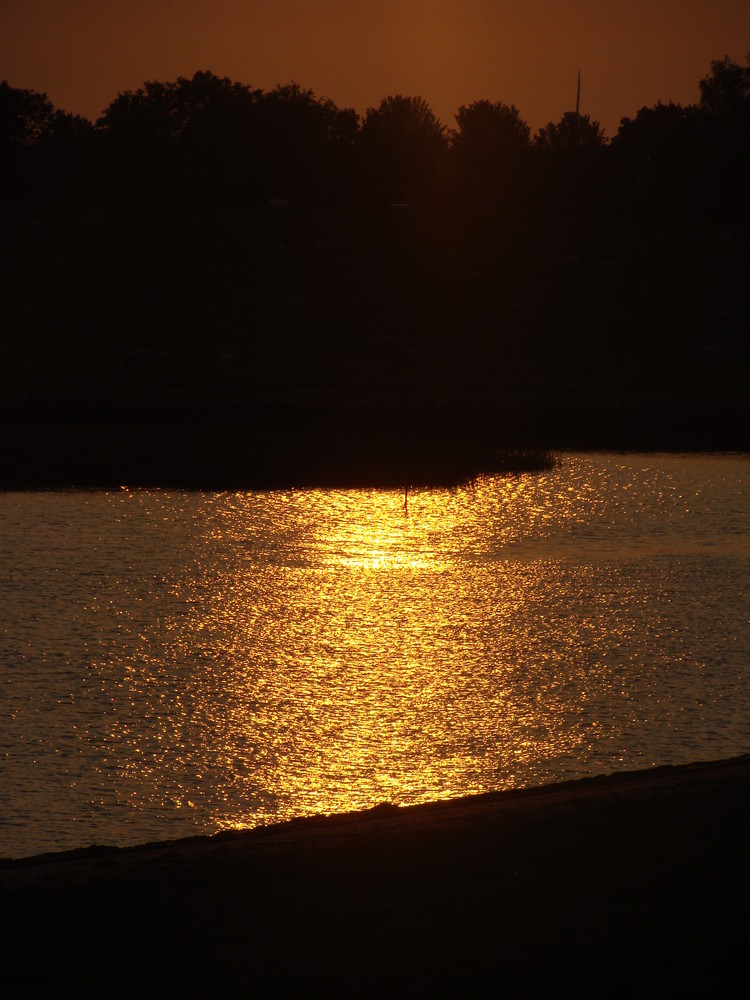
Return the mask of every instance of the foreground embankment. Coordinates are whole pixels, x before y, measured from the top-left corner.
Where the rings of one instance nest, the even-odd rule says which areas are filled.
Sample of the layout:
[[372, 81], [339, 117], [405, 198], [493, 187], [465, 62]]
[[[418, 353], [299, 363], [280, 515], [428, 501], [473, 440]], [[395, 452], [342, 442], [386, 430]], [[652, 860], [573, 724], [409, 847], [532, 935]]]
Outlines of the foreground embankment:
[[748, 976], [749, 879], [745, 807], [750, 791], [750, 755], [723, 762], [670, 767], [402, 809], [385, 805], [365, 813], [297, 821], [279, 826], [125, 850], [102, 848], [0, 864], [0, 898], [7, 921], [4, 937], [4, 978], [13, 996], [74, 992], [77, 996], [482, 995], [557, 994], [569, 985], [579, 995], [741, 995]]

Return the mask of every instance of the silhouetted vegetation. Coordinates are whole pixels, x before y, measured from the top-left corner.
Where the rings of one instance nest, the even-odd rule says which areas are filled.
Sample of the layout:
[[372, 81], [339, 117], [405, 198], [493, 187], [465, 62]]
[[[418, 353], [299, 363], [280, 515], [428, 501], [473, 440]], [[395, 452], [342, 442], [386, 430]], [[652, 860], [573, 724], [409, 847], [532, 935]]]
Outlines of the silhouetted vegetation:
[[[750, 123], [750, 69], [726, 58], [712, 62], [710, 73], [698, 84], [699, 103], [685, 107], [670, 103], [641, 108], [634, 119], [624, 118], [611, 143], [590, 116], [570, 111], [532, 133], [516, 107], [483, 99], [458, 109], [454, 130], [441, 123], [423, 97], [389, 96], [360, 116], [292, 82], [267, 92], [204, 71], [172, 82], [148, 81], [139, 90], [122, 92], [109, 104], [95, 124], [55, 109], [45, 95], [0, 84], [0, 139], [7, 200], [156, 204], [265, 204], [269, 198], [287, 200], [298, 208], [348, 201], [355, 204], [389, 203], [431, 204], [446, 208], [505, 208], [523, 194], [522, 205], [532, 208], [536, 198], [549, 202], [549, 186], [562, 197], [570, 185], [588, 193], [587, 208], [602, 209], [601, 198], [626, 194], [629, 185], [669, 180], [705, 210], [721, 205], [724, 223], [747, 223], [742, 171], [747, 167]], [[681, 201], [679, 208], [689, 216], [695, 209]], [[721, 188], [712, 202], [705, 188]], [[645, 215], [656, 210], [652, 202], [642, 209]], [[741, 200], [732, 204], [727, 188]], [[60, 170], [73, 162], [77, 170]]]
[[86, 119], [57, 110], [44, 94], [11, 87], [3, 80], [0, 84], [0, 180], [4, 201], [55, 201], [84, 195], [82, 176], [88, 173], [91, 163], [94, 128]]
[[[55, 109], [45, 95], [0, 84], [0, 135], [2, 306], [0, 387], [6, 398], [160, 399], [177, 409], [198, 400], [300, 401], [404, 407], [424, 403], [455, 406], [487, 404], [485, 440], [548, 446], [554, 437], [496, 424], [510, 407], [628, 407], [636, 400], [662, 399], [692, 414], [694, 406], [734, 407], [731, 427], [712, 411], [713, 441], [746, 442], [746, 391], [750, 354], [750, 67], [726, 58], [713, 62], [692, 106], [659, 103], [623, 120], [611, 141], [588, 115], [569, 112], [533, 133], [515, 106], [483, 99], [460, 108], [450, 129], [421, 97], [391, 95], [360, 116], [293, 82], [266, 92], [204, 71], [172, 82], [151, 81], [115, 97], [95, 123]], [[577, 416], [570, 435], [584, 441]]]
[[515, 211], [526, 202], [528, 191], [526, 180], [531, 157], [530, 129], [515, 106], [483, 100], [459, 108], [456, 118], [457, 128], [451, 138], [452, 173], [454, 197], [458, 205], [478, 210], [502, 210]]
[[438, 120], [429, 106], [421, 97], [404, 97], [399, 95], [384, 98], [377, 108], [368, 109], [363, 120], [357, 143], [366, 191], [378, 202], [400, 204], [417, 201], [432, 201], [438, 193], [441, 176], [446, 166], [448, 141], [446, 129]]

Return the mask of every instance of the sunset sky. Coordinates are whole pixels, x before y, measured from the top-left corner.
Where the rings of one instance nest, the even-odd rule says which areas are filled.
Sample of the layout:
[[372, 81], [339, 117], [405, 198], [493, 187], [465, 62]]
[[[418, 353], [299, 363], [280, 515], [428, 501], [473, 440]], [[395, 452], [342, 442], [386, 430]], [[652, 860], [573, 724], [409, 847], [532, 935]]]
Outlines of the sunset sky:
[[577, 70], [582, 74], [582, 111], [599, 120], [610, 136], [617, 131], [619, 120], [660, 99], [690, 103], [698, 98], [698, 81], [709, 72], [711, 60], [727, 55], [743, 63], [750, 48], [750, 2], [744, 0], [456, 0], [149, 0], [0, 0], [0, 73], [12, 86], [44, 91], [58, 108], [96, 118], [119, 91], [138, 88], [145, 80], [172, 80], [203, 69], [264, 90], [292, 80], [361, 113], [390, 93], [424, 97], [445, 124], [452, 127], [458, 106], [483, 98], [515, 104], [534, 130], [574, 107]]

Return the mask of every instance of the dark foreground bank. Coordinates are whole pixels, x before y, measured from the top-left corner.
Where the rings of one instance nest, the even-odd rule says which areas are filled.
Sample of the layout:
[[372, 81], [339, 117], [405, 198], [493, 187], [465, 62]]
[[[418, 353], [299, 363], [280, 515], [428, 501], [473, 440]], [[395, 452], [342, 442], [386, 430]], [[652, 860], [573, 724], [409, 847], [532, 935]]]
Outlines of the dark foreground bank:
[[404, 809], [383, 806], [363, 814], [299, 821], [270, 828], [124, 850], [100, 849], [1, 863], [0, 898], [6, 919], [4, 977], [12, 996], [74, 992], [77, 996], [480, 995], [557, 995], [568, 985], [579, 995], [742, 995], [750, 970], [747, 946], [750, 924], [746, 807], [750, 791], [750, 755], [728, 761], [667, 768]]

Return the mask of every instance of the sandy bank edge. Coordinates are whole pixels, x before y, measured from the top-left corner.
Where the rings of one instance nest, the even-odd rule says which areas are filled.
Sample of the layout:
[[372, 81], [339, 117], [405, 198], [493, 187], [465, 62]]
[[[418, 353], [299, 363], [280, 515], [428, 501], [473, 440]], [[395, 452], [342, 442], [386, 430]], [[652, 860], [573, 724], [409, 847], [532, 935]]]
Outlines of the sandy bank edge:
[[166, 862], [196, 864], [215, 855], [286, 850], [318, 838], [338, 839], [367, 834], [397, 837], [416, 829], [479, 825], [521, 816], [541, 816], [585, 804], [594, 809], [617, 803], [638, 809], [657, 797], [664, 803], [674, 798], [686, 799], [709, 791], [738, 796], [750, 791], [750, 753], [714, 761], [698, 761], [683, 765], [667, 765], [632, 771], [623, 771], [526, 788], [496, 791], [408, 806], [396, 806], [385, 802], [371, 809], [338, 814], [302, 817], [276, 824], [124, 847], [99, 845], [17, 859], [0, 858], [0, 885], [32, 886], [48, 878], [57, 883], [114, 876], [116, 872]]
[[750, 879], [746, 805], [750, 800], [750, 755], [729, 760], [669, 767], [406, 808], [382, 806], [363, 813], [299, 820], [278, 826], [124, 849], [102, 848], [4, 863], [0, 869], [0, 905], [5, 916], [3, 971], [13, 997], [60, 995], [124, 997], [491, 996], [741, 996], [750, 975]]

